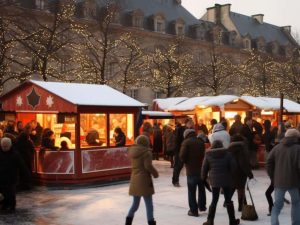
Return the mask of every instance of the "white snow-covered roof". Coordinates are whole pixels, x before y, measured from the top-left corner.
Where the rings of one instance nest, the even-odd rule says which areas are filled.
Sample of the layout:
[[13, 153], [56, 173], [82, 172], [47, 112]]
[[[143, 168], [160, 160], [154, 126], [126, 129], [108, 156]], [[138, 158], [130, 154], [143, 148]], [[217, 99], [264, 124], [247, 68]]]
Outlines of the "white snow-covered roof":
[[153, 117], [173, 117], [173, 114], [169, 112], [155, 111], [142, 111], [142, 115]]
[[170, 107], [184, 101], [188, 99], [187, 97], [172, 97], [174, 98], [159, 99], [155, 99], [153, 100], [154, 104], [156, 104], [158, 108], [162, 110], [166, 110]]
[[[243, 96], [242, 95], [241, 99], [248, 103], [253, 105], [263, 110], [280, 110], [280, 98], [263, 97]], [[300, 104], [297, 103], [287, 99], [284, 99], [283, 104], [284, 109], [292, 113], [300, 113]]]
[[142, 107], [146, 105], [116, 90], [106, 85], [85, 84], [75, 83], [48, 82], [29, 80], [34, 84], [72, 103], [78, 105], [104, 106], [113, 106], [136, 107]]
[[175, 105], [169, 107], [168, 110], [175, 111], [186, 111], [193, 110], [198, 106], [202, 108], [205, 108], [213, 106], [217, 106], [222, 107], [227, 103], [231, 102], [239, 98], [238, 96], [230, 95], [221, 95], [217, 96], [210, 96], [194, 97], [186, 100], [182, 102]]

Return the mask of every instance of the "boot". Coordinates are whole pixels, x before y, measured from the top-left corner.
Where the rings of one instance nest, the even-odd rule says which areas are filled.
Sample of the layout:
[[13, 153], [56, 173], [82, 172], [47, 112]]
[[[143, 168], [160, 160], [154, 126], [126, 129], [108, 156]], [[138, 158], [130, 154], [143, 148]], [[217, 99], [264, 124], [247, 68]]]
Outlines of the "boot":
[[202, 224], [204, 225], [214, 225], [214, 221], [216, 210], [216, 206], [212, 206], [212, 204], [209, 208], [208, 217], [207, 216], [207, 221]]
[[133, 218], [131, 217], [126, 217], [126, 221], [125, 225], [132, 225]]
[[244, 189], [238, 189], [238, 211], [241, 212], [244, 205], [248, 204], [247, 203]]
[[240, 220], [235, 218], [235, 212], [233, 202], [229, 203], [228, 202], [226, 209], [227, 207], [227, 210], [229, 218], [230, 225], [236, 225], [240, 224]]
[[148, 225], [156, 225], [156, 221], [154, 220], [150, 221], [148, 221]]

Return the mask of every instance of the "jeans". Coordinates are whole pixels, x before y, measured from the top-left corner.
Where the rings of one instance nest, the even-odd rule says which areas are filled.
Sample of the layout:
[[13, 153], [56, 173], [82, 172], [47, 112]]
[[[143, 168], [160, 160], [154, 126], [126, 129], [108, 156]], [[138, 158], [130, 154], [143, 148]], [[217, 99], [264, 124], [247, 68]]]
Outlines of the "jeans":
[[[153, 211], [153, 206], [152, 195], [148, 196], [143, 196], [146, 208], [147, 216], [148, 221], [152, 221], [154, 220]], [[133, 218], [136, 211], [138, 210], [141, 198], [140, 196], [133, 196], [133, 203], [128, 213], [127, 217]]]
[[[220, 191], [221, 188], [219, 187], [213, 187], [212, 190], [212, 201], [211, 205], [214, 207], [216, 207], [219, 199]], [[225, 203], [226, 204], [230, 204], [231, 202], [232, 193], [232, 189], [229, 187], [222, 187], [224, 193]]]
[[[188, 195], [188, 199], [189, 205], [191, 212], [196, 213], [198, 213], [198, 209], [201, 211], [205, 211], [206, 209], [206, 196], [205, 187], [203, 182], [200, 177], [201, 176], [187, 176]], [[197, 186], [198, 188], [198, 204], [196, 198]]]
[[180, 173], [182, 169], [184, 164], [181, 161], [179, 157], [179, 153], [176, 153], [174, 159], [174, 167], [173, 172], [172, 183], [174, 184], [179, 182], [179, 179]]
[[291, 197], [291, 215], [292, 225], [300, 225], [300, 198], [299, 189], [297, 188], [275, 188], [275, 200], [271, 215], [271, 224], [274, 225], [279, 225], [279, 222], [278, 218], [284, 204], [284, 197], [286, 192], [290, 192], [289, 193]]

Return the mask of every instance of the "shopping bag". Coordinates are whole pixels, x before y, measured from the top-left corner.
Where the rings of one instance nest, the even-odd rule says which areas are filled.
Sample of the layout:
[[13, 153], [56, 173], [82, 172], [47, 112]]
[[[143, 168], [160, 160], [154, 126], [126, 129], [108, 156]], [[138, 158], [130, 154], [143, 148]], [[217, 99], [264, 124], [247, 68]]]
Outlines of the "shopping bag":
[[249, 193], [252, 205], [243, 205], [241, 219], [244, 220], [254, 221], [258, 219], [258, 217], [253, 200], [250, 189], [249, 188], [248, 181], [247, 183], [247, 190]]

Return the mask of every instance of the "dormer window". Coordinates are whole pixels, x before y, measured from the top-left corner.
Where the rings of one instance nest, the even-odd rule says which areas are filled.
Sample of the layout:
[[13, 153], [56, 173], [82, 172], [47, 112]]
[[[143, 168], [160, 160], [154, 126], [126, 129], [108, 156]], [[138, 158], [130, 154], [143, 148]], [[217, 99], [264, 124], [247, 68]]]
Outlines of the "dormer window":
[[180, 36], [184, 35], [185, 27], [185, 23], [183, 19], [180, 18], [176, 20], [175, 23], [175, 34]]
[[154, 16], [154, 31], [164, 33], [165, 31], [165, 16], [164, 18], [163, 14], [158, 14]]
[[244, 48], [247, 49], [251, 49], [251, 44], [250, 40], [246, 39], [244, 43], [245, 43]]
[[135, 27], [142, 28], [143, 26], [144, 15], [143, 11], [142, 11], [139, 9], [138, 9], [132, 12], [132, 26]]
[[83, 14], [84, 12], [84, 17], [90, 19], [96, 19], [97, 15], [97, 7], [95, 3], [96, 2], [86, 1], [84, 7]]
[[46, 0], [35, 0], [35, 5], [36, 9], [43, 10], [44, 10], [46, 6], [45, 1]]

